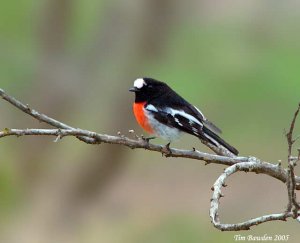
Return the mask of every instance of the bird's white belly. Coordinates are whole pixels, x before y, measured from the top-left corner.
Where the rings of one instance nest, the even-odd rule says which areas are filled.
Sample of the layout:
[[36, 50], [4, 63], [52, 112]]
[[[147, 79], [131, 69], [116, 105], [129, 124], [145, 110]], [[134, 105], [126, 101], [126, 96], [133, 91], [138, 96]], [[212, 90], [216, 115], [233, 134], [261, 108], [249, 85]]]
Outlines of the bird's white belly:
[[151, 127], [152, 127], [155, 134], [157, 136], [169, 141], [173, 141], [179, 139], [179, 138], [181, 135], [181, 131], [176, 128], [173, 128], [163, 124], [156, 120], [153, 115], [149, 112], [147, 111], [145, 112], [148, 112], [148, 121]]

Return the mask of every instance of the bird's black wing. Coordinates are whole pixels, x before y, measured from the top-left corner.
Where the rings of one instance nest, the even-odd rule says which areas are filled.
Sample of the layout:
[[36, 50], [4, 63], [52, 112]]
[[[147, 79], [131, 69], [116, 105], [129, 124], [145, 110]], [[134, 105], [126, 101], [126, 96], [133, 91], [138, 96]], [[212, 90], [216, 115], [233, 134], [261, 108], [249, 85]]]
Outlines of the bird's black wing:
[[217, 134], [221, 134], [223, 132], [217, 126], [207, 119], [204, 115], [199, 109], [188, 102], [173, 90], [170, 90], [169, 92], [165, 94], [161, 97], [159, 97], [152, 101], [153, 105], [158, 108], [163, 109], [167, 107], [171, 107], [174, 109], [185, 112], [187, 114], [192, 116], [199, 121], [207, 128]]
[[190, 104], [189, 104], [188, 108], [187, 113], [192, 115], [192, 114], [203, 122], [203, 125], [215, 133], [220, 134], [222, 133], [221, 129], [216, 126], [215, 124], [208, 120], [198, 108]]
[[181, 106], [181, 110], [174, 108], [177, 107], [173, 105], [172, 108], [168, 107], [155, 107], [153, 104], [145, 106], [146, 110], [152, 114], [155, 119], [161, 123], [165, 124], [165, 125], [173, 128], [177, 128], [179, 130], [195, 136], [201, 139], [201, 140], [208, 141], [216, 146], [220, 144], [236, 155], [238, 154], [238, 151], [220, 137], [201, 120], [197, 119], [194, 115], [186, 112], [186, 107], [185, 109]]
[[208, 141], [213, 144], [217, 146], [220, 144], [236, 155], [238, 154], [238, 151], [220, 137], [217, 134], [222, 132], [219, 128], [205, 118], [201, 111], [189, 103], [174, 91], [170, 89], [170, 91], [162, 96], [158, 97], [150, 101], [146, 107], [146, 109], [153, 113], [154, 118], [168, 126], [173, 127], [185, 132], [193, 135], [205, 141]]
[[196, 136], [199, 137], [202, 133], [203, 123], [199, 120], [193, 116], [187, 113], [183, 110], [179, 110], [167, 107], [162, 108], [160, 107], [156, 107], [152, 105], [148, 105], [145, 107], [147, 111], [151, 113], [156, 120], [165, 125]]

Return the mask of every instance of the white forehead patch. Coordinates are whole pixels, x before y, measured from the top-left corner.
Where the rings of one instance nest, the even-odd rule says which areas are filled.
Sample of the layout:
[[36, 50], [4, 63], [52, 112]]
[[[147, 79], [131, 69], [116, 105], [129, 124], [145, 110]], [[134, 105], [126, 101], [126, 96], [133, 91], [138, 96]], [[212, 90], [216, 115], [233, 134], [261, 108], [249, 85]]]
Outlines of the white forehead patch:
[[139, 78], [135, 80], [134, 83], [134, 87], [139, 88], [137, 89], [141, 89], [145, 84], [146, 86], [146, 82], [143, 80], [145, 79]]

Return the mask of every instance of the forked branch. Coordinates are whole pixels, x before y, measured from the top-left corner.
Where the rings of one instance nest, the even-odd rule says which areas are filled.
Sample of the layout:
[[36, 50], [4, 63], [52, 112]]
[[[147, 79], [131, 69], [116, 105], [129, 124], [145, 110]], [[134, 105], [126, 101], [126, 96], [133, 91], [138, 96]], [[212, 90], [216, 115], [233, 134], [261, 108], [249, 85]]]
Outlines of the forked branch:
[[[105, 143], [123, 145], [133, 149], [140, 148], [161, 153], [167, 157], [176, 157], [200, 160], [208, 164], [213, 163], [228, 166], [213, 185], [213, 193], [211, 201], [210, 217], [214, 226], [223, 231], [229, 231], [248, 230], [252, 226], [270, 221], [279, 220], [285, 220], [290, 217], [297, 218], [299, 215], [299, 206], [296, 200], [295, 190], [300, 190], [300, 177], [294, 175], [294, 168], [299, 157], [299, 154], [296, 160], [292, 155], [292, 146], [296, 139], [293, 139], [293, 132], [297, 116], [299, 112], [300, 104], [294, 116], [289, 132], [287, 135], [289, 147], [288, 160], [288, 168], [286, 169], [280, 165], [262, 161], [254, 157], [250, 157], [236, 156], [231, 153], [222, 146], [215, 146], [204, 143], [217, 154], [204, 153], [195, 149], [187, 150], [171, 148], [166, 151], [165, 146], [153, 144], [146, 139], [137, 136], [130, 138], [123, 135], [116, 136], [103, 134], [72, 127], [45, 115], [35, 110], [9, 95], [0, 88], [0, 96], [5, 100], [20, 110], [40, 121], [49, 124], [56, 129], [20, 129], [4, 128], [0, 133], [0, 138], [11, 136], [52, 136], [56, 137], [54, 141], [57, 141], [67, 136], [75, 137], [81, 141], [90, 144], [98, 144]], [[222, 196], [221, 189], [225, 184], [225, 180], [231, 175], [240, 171], [247, 171], [270, 176], [287, 184], [289, 203], [286, 211], [278, 214], [267, 215], [241, 223], [233, 224], [222, 224], [219, 219], [219, 201]]]

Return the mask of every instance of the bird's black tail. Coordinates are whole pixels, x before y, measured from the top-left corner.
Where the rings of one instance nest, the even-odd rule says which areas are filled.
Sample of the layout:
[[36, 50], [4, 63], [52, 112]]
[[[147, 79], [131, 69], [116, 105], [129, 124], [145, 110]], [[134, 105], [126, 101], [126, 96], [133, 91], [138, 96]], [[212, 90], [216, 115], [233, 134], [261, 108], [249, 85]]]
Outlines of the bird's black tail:
[[[230, 145], [221, 138], [216, 134], [204, 126], [202, 130], [204, 134], [203, 135], [205, 136], [205, 140], [209, 140], [208, 141], [216, 146], [219, 144], [225, 147], [227, 149], [231, 152], [236, 155], [238, 155], [239, 151], [232, 146]], [[215, 143], [219, 143], [217, 144]]]

